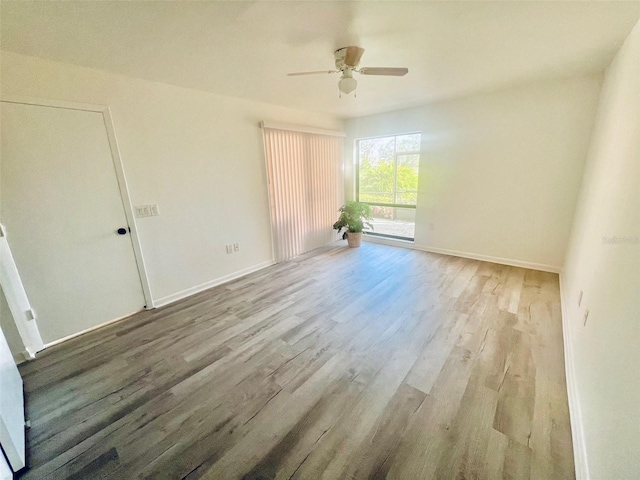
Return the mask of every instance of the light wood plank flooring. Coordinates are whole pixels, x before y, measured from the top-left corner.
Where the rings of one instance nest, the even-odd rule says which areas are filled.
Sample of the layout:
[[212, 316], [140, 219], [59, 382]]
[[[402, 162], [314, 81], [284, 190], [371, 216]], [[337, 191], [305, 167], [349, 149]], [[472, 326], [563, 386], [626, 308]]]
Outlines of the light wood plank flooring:
[[28, 434], [28, 469], [22, 478], [273, 479], [573, 479], [574, 471], [564, 371], [558, 275], [405, 249], [365, 243], [359, 250], [333, 245], [288, 263], [274, 266], [160, 309], [146, 312], [51, 348], [20, 368], [25, 381], [28, 416], [33, 424]]

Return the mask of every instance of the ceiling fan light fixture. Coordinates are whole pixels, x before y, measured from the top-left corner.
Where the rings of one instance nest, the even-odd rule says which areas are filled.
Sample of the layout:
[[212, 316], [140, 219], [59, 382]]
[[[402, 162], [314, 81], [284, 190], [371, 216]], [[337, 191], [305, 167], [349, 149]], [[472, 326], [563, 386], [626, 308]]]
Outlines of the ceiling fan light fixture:
[[353, 77], [347, 76], [343, 76], [338, 83], [339, 91], [345, 94], [349, 94], [355, 90], [357, 86], [357, 81]]
[[347, 95], [355, 91], [357, 87], [357, 82], [353, 77], [353, 72], [365, 75], [384, 76], [405, 76], [408, 72], [408, 68], [404, 67], [359, 67], [361, 58], [364, 52], [363, 48], [356, 46], [347, 46], [334, 51], [335, 66], [335, 70], [328, 70], [317, 71], [288, 73], [289, 76], [295, 76], [321, 74], [341, 73], [342, 75], [338, 83], [338, 88], [341, 96], [343, 93]]

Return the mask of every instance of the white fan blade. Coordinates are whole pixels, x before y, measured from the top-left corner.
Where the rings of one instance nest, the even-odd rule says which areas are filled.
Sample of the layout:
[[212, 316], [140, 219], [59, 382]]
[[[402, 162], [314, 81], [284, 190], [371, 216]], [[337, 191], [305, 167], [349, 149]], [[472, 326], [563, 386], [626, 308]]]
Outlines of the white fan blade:
[[346, 51], [345, 55], [344, 60], [345, 65], [352, 67], [356, 67], [359, 63], [362, 56], [365, 50], [362, 48], [355, 46], [346, 47]]
[[329, 71], [318, 71], [304, 72], [288, 73], [287, 76], [297, 76], [308, 75], [321, 74], [325, 74], [338, 73], [338, 71], [336, 70], [333, 70]]
[[408, 72], [408, 68], [400, 68], [378, 67], [365, 67], [358, 69], [358, 73], [365, 75], [372, 75], [395, 76], [405, 76]]

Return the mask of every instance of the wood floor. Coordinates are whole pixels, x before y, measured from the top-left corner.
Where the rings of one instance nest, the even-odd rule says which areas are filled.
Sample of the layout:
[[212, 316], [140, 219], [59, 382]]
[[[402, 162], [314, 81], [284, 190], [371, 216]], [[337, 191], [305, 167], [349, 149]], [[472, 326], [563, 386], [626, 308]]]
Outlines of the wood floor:
[[28, 469], [22, 478], [278, 479], [573, 479], [574, 471], [564, 371], [558, 275], [367, 243], [359, 249], [331, 246], [288, 263], [274, 266], [160, 309], [149, 311], [54, 347], [20, 368], [25, 380], [28, 419], [33, 423], [28, 435]]

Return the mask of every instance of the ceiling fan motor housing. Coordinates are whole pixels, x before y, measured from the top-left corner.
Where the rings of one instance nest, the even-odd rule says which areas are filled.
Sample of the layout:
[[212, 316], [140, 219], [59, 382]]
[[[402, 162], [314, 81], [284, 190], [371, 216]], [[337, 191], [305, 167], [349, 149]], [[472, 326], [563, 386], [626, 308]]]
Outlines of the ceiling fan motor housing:
[[353, 65], [349, 66], [350, 65], [345, 64], [345, 59], [348, 47], [344, 47], [339, 49], [334, 52], [335, 61], [335, 65], [338, 70], [342, 71], [349, 70], [353, 69], [357, 67], [357, 65]]

